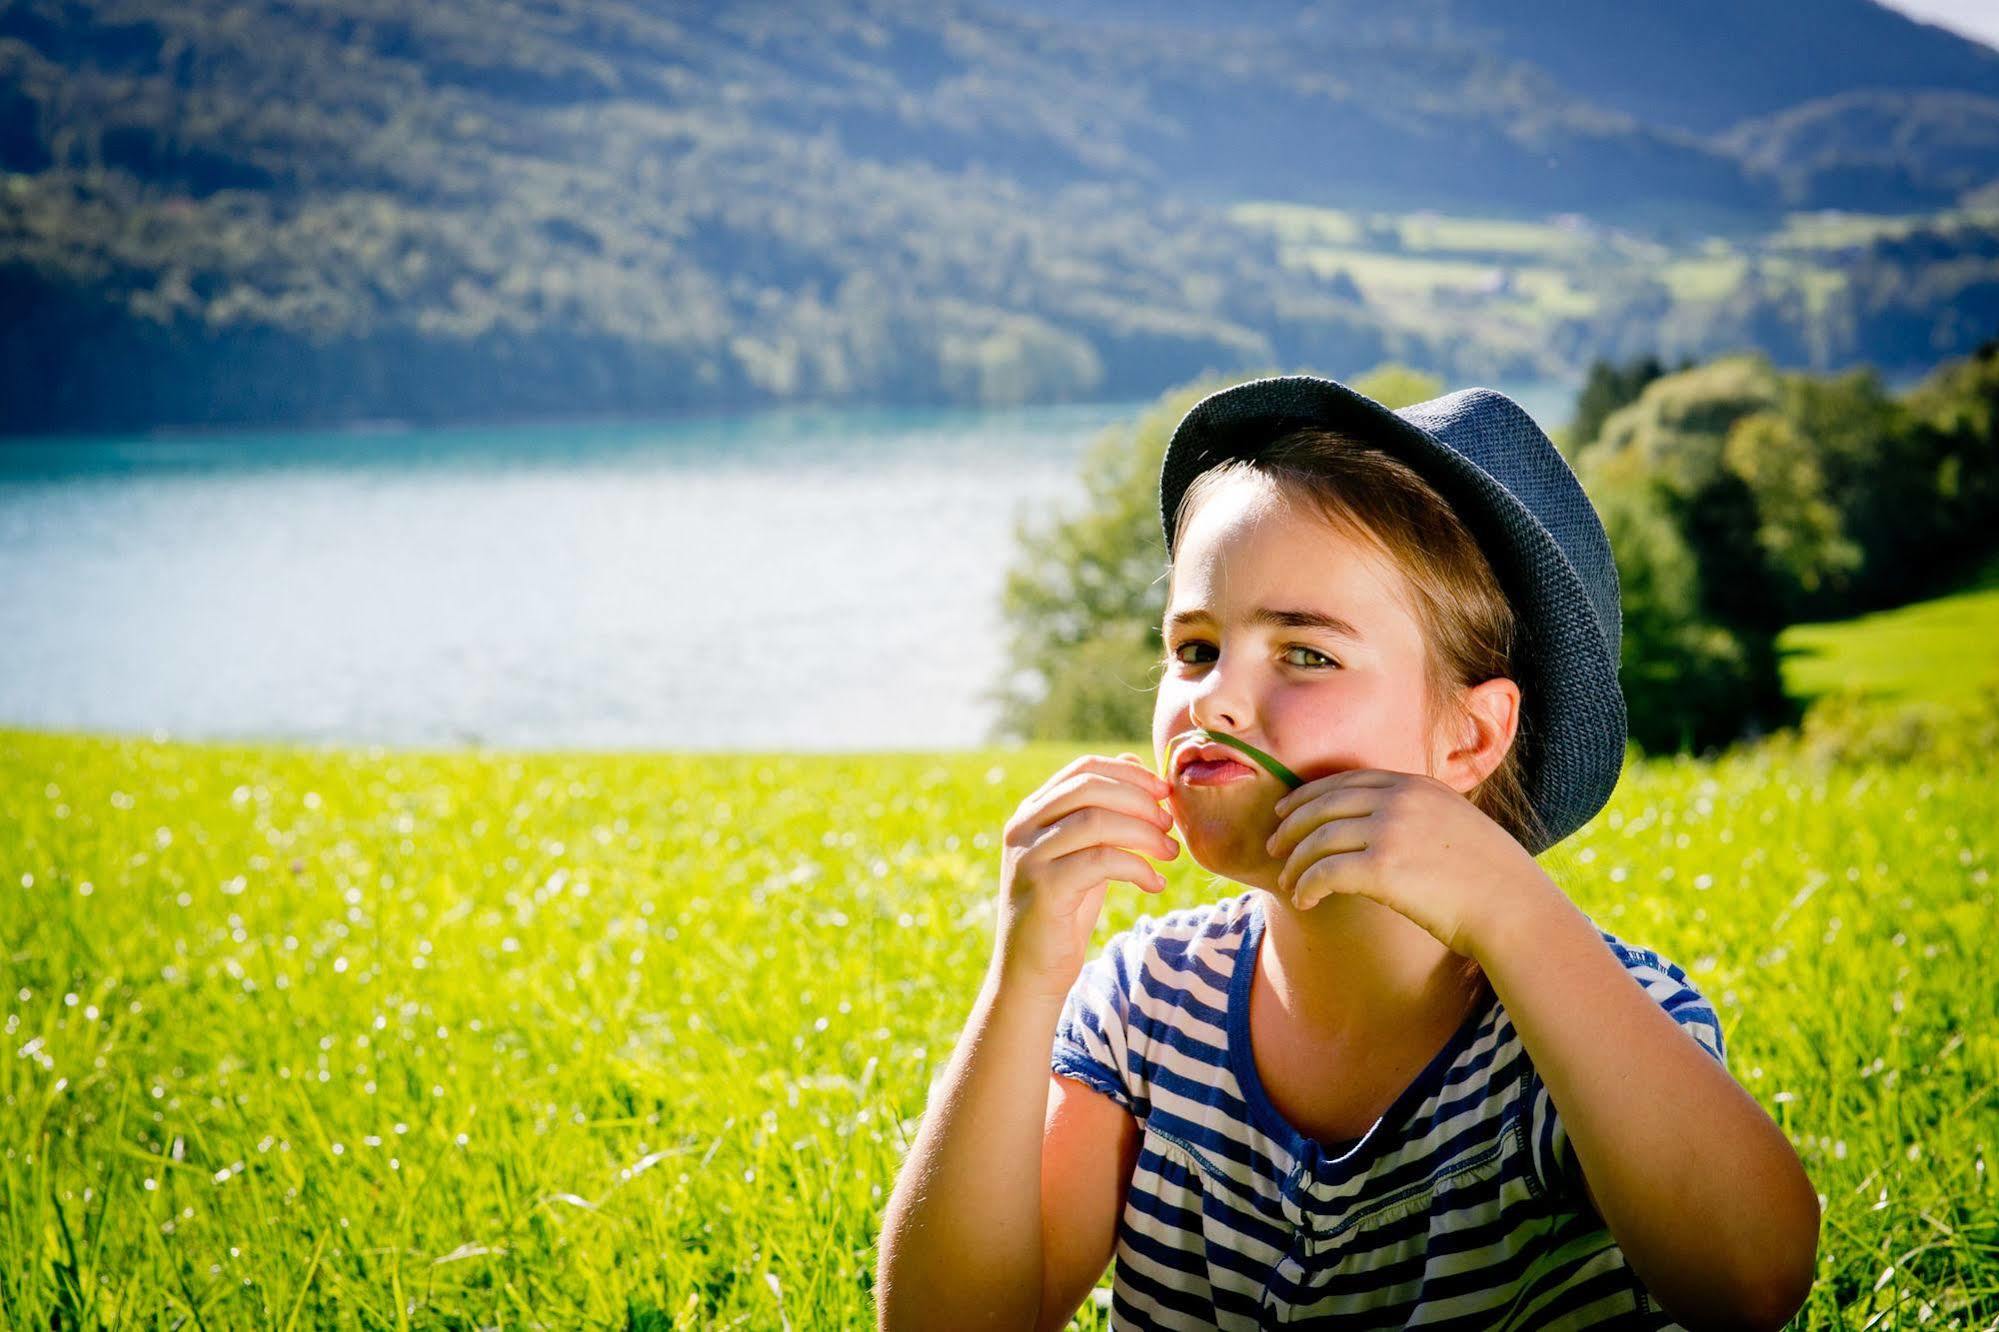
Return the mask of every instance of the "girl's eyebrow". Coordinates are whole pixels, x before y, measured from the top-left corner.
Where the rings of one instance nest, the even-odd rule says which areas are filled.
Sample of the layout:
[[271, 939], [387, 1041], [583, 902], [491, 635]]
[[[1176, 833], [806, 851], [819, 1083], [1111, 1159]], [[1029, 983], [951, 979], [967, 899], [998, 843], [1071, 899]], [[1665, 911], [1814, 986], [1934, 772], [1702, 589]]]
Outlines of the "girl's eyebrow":
[[[1279, 628], [1316, 629], [1358, 642], [1365, 642], [1363, 635], [1347, 621], [1335, 615], [1308, 609], [1283, 609], [1260, 606], [1250, 612], [1248, 619], [1249, 624]], [[1166, 626], [1169, 633], [1193, 623], [1212, 622], [1213, 618], [1206, 610], [1196, 608], [1179, 611], [1170, 618]]]

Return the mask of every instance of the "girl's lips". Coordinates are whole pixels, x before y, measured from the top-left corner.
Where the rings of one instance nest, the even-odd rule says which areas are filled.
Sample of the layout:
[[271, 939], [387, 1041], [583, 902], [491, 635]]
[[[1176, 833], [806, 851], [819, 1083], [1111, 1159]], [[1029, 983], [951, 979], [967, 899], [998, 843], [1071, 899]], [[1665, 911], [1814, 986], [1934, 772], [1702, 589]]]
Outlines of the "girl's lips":
[[1219, 786], [1256, 777], [1256, 771], [1246, 764], [1232, 759], [1207, 760], [1195, 759], [1178, 769], [1175, 774], [1176, 780], [1187, 786]]
[[1196, 759], [1212, 762], [1226, 761], [1247, 766], [1253, 763], [1268, 771], [1289, 789], [1301, 786], [1303, 780], [1273, 756], [1240, 739], [1199, 726], [1177, 736], [1169, 746], [1167, 764], [1175, 774]]

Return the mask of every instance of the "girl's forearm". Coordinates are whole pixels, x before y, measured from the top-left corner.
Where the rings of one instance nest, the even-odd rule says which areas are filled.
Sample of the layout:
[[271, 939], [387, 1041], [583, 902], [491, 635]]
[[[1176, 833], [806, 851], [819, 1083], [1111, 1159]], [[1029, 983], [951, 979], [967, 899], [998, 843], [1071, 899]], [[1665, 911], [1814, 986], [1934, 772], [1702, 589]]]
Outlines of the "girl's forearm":
[[1480, 959], [1565, 1124], [1597, 1210], [1647, 1287], [1683, 1322], [1709, 1326], [1779, 1327], [1805, 1300], [1815, 1270], [1819, 1209], [1811, 1182], [1784, 1134], [1747, 1092], [1635, 983], [1590, 922], [1551, 882], [1526, 892], [1483, 933]]
[[1042, 1278], [1040, 1171], [1052, 1043], [1063, 1000], [1003, 987], [997, 962], [988, 972], [966, 1026], [925, 1112], [884, 1214], [877, 1285], [878, 1321], [882, 1329], [941, 1327], [1032, 1328], [1038, 1315]]

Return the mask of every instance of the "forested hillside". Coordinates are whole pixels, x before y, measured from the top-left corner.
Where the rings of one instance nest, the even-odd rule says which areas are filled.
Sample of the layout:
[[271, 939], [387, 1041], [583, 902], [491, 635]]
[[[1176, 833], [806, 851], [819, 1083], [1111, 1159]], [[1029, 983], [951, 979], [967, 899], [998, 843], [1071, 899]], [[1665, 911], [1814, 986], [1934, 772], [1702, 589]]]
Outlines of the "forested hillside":
[[[1574, 70], [1572, 43], [1528, 40], [1552, 18], [1582, 31], [1582, 7], [1266, 3], [1156, 18], [1112, 4], [1075, 12], [893, 2], [639, 6], [584, 0], [309, 0], [241, 5], [218, 0], [10, 0], [0, 18], [0, 430], [119, 428], [175, 423], [631, 413], [795, 400], [1011, 402], [1142, 395], [1206, 369], [1312, 364], [1336, 370], [1395, 358], [1472, 379], [1550, 376], [1641, 349], [1698, 355], [1749, 345], [1821, 369], [1863, 360], [1910, 371], [1976, 345], [1999, 321], [1999, 57], [1859, 0], [1840, 0], [1887, 35], [1791, 81], [1797, 105], [1685, 85], [1684, 115], [1619, 103]], [[1401, 220], [1425, 210], [1576, 232], [1590, 243], [1520, 252], [1502, 230], [1410, 247]], [[1793, 214], [1830, 202], [1884, 215], [1800, 257]], [[1733, 20], [1760, 51], [1811, 23], [1775, 6], [1748, 6]], [[1304, 245], [1243, 206], [1317, 209]], [[1637, 66], [1709, 57], [1665, 42]], [[1359, 244], [1326, 245], [1324, 226], [1360, 228]]]

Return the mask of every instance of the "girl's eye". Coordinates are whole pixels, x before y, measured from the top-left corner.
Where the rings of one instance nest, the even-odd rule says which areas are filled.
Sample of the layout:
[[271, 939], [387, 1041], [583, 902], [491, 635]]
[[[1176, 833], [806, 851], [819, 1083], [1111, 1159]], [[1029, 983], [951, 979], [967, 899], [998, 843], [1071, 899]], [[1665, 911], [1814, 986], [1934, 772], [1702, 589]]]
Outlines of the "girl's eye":
[[[1317, 650], [1304, 645], [1292, 644], [1285, 648], [1286, 654], [1302, 653], [1314, 660], [1293, 662], [1303, 669], [1318, 671], [1338, 668], [1338, 663]], [[1199, 661], [1191, 661], [1180, 654], [1189, 648], [1207, 648], [1211, 645], [1202, 640], [1187, 640], [1169, 649], [1169, 658], [1184, 665], [1204, 664]]]

